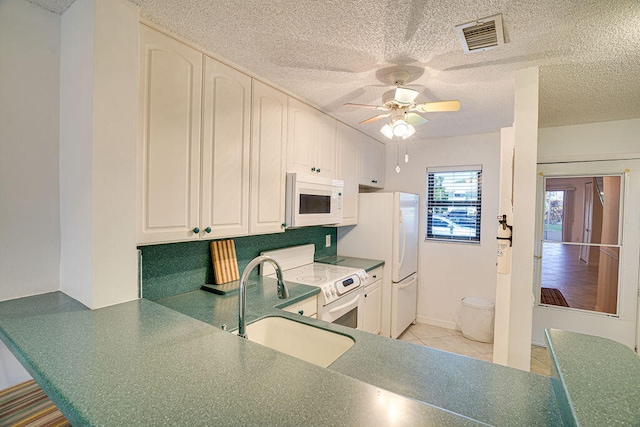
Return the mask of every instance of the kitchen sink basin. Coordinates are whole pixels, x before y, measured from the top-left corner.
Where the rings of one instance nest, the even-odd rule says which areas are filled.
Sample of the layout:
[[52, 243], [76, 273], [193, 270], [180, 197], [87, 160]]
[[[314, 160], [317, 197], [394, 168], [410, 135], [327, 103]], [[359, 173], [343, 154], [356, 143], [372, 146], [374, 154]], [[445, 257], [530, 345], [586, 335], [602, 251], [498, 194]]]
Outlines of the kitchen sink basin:
[[246, 331], [249, 340], [289, 355], [323, 367], [327, 367], [354, 345], [354, 340], [346, 336], [282, 317], [266, 317], [246, 326]]

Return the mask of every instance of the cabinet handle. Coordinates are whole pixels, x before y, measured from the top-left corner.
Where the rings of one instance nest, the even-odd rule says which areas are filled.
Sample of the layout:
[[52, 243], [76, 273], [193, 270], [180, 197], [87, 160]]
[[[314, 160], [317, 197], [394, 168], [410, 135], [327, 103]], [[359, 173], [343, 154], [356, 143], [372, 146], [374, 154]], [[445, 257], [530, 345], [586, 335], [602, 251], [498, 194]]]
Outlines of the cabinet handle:
[[304, 310], [300, 310], [299, 309], [298, 314], [303, 315], [304, 315]]
[[211, 227], [207, 227], [205, 230], [206, 233], [210, 233], [212, 231]]
[[313, 166], [311, 169], [312, 172], [315, 172], [316, 170], [315, 166], [314, 168]]
[[374, 183], [377, 183], [377, 180], [373, 180], [370, 182]]
[[373, 275], [373, 278], [376, 279], [377, 277], [377, 275]]
[[196, 227], [192, 230], [195, 234], [199, 234], [200, 233], [200, 229], [197, 227]]

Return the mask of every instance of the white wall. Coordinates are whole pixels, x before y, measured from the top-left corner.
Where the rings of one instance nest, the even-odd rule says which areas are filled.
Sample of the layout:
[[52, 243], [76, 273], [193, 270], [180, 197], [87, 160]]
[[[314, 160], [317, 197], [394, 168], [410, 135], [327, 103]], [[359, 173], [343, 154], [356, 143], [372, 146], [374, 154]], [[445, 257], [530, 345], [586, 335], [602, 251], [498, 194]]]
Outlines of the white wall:
[[[495, 301], [496, 259], [496, 236], [499, 189], [500, 133], [490, 133], [429, 140], [412, 140], [408, 143], [409, 163], [404, 163], [404, 143], [401, 143], [400, 158], [401, 173], [396, 174], [397, 143], [388, 143], [386, 147], [386, 183], [384, 191], [402, 191], [420, 194], [420, 233], [419, 258], [418, 321], [454, 329], [456, 325], [454, 320], [461, 305], [460, 300], [466, 296], [476, 296]], [[425, 241], [425, 215], [426, 167], [442, 166], [474, 165], [483, 165], [481, 240], [480, 245], [448, 242]]]
[[60, 271], [61, 290], [91, 308], [103, 307], [137, 298], [137, 260], [135, 240], [135, 167], [137, 127], [138, 31], [138, 7], [125, 0], [77, 0], [62, 16], [61, 42], [62, 46], [61, 63], [62, 74], [61, 87], [60, 175], [62, 250]]
[[61, 16], [61, 41], [60, 120], [60, 162], [61, 242], [60, 289], [88, 307], [92, 306], [92, 219], [91, 193], [92, 189], [93, 83], [93, 58], [94, 6], [92, 1], [77, 1]]
[[[60, 239], [58, 181], [58, 151], [60, 20], [58, 16], [23, 0], [2, 0], [0, 4], [0, 301], [54, 291], [59, 288]], [[0, 342], [0, 390], [27, 379], [28, 375], [4, 345]]]
[[608, 160], [640, 158], [640, 119], [614, 121], [568, 126], [545, 128], [539, 130], [538, 149], [538, 163], [547, 163], [567, 161], [592, 160]]

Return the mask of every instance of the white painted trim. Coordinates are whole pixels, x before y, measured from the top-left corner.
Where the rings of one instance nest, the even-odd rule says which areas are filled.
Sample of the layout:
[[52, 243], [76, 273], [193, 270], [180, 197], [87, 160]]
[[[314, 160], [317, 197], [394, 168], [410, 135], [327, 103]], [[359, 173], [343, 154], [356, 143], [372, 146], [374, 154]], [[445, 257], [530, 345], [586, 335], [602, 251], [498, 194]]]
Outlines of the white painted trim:
[[582, 155], [560, 156], [556, 156], [538, 157], [538, 164], [577, 162], [609, 161], [640, 159], [640, 152], [633, 152], [631, 153], [625, 153], [624, 156], [619, 153], [604, 154], [596, 155]]
[[418, 323], [420, 323], [435, 326], [452, 330], [460, 331], [460, 329], [454, 321], [445, 321], [438, 319], [422, 316], [417, 316], [416, 321]]

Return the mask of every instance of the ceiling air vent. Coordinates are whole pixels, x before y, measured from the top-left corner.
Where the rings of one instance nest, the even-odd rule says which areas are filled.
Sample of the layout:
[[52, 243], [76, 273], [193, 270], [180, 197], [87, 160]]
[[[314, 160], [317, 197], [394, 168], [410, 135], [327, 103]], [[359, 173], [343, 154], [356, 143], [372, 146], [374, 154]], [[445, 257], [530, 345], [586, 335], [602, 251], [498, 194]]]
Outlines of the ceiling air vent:
[[498, 14], [492, 16], [480, 19], [464, 24], [459, 25], [455, 27], [463, 47], [465, 53], [478, 52], [492, 49], [504, 44], [504, 40], [502, 20], [502, 15]]

